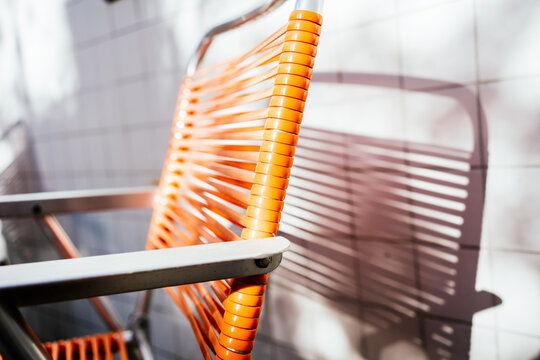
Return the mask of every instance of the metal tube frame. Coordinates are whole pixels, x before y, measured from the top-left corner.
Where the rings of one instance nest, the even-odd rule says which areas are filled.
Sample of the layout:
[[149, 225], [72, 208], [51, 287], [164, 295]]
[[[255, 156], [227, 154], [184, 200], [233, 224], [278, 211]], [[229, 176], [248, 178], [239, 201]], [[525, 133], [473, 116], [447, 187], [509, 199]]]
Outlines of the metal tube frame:
[[143, 360], [152, 360], [154, 359], [152, 354], [149, 340], [150, 336], [149, 314], [152, 298], [154, 293], [153, 290], [144, 290], [141, 294], [137, 302], [136, 308], [131, 317], [129, 326], [133, 331], [135, 339], [138, 345], [139, 357]]
[[264, 15], [285, 2], [285, 0], [271, 0], [266, 3], [238, 17], [224, 23], [216, 26], [207, 32], [199, 43], [194, 53], [188, 63], [186, 74], [190, 76], [194, 74], [202, 61], [207, 51], [215, 36], [227, 31], [234, 29], [246, 23], [254, 20]]
[[153, 290], [147, 290], [142, 293], [140, 298], [138, 300], [137, 307], [135, 312], [135, 316], [138, 317], [143, 317], [147, 316], [148, 313], [150, 308], [153, 295]]
[[150, 344], [149, 340], [149, 321], [147, 315], [143, 316], [139, 316], [133, 319], [130, 323], [130, 327], [133, 333], [133, 339], [137, 345], [138, 357], [143, 360], [153, 360], [154, 358], [152, 353]]
[[274, 270], [281, 262], [282, 254], [289, 248], [290, 242], [282, 237], [205, 244], [164, 249], [66, 259], [12, 265], [0, 267], [0, 297], [9, 298], [16, 306], [27, 306], [99, 296], [210, 281], [214, 280], [266, 274]]
[[[75, 246], [55, 216], [46, 214], [36, 219], [46, 237], [50, 239], [60, 254], [64, 259], [75, 258], [81, 258], [80, 254]], [[118, 312], [110, 300], [105, 297], [94, 297], [89, 299], [88, 299], [92, 304], [102, 319], [111, 331], [118, 331], [123, 330], [125, 326]], [[53, 236], [49, 236], [51, 232]]]
[[0, 353], [7, 359], [51, 360], [51, 356], [46, 350], [37, 337], [28, 325], [15, 305], [7, 301], [8, 300], [0, 296]]
[[[283, 4], [286, 0], [271, 0], [266, 3], [236, 18], [216, 26], [207, 32], [199, 43], [194, 53], [189, 60], [186, 72], [187, 76], [192, 76], [196, 71], [201, 63], [209, 47], [216, 36], [222, 33], [236, 28], [244, 24], [254, 20], [268, 13], [275, 8]], [[324, 4], [324, 0], [296, 0], [295, 9], [298, 10], [306, 10], [320, 13]]]
[[151, 208], [155, 192], [155, 187], [139, 187], [135, 188], [119, 188], [68, 191], [48, 192], [10, 195], [0, 195], [0, 218], [28, 217], [45, 214], [73, 213], [136, 208]]

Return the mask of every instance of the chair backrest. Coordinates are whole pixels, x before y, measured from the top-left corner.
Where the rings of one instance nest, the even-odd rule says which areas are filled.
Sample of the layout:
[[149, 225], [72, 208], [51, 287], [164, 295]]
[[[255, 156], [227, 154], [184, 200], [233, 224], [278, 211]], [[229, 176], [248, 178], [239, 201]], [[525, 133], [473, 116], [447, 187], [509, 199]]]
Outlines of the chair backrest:
[[[231, 60], [201, 69], [184, 79], [176, 107], [169, 146], [155, 203], [147, 244], [147, 249], [153, 249], [247, 239], [270, 237], [277, 233], [286, 190], [316, 52], [322, 18], [318, 13], [304, 10], [296, 10], [291, 13], [288, 23], [247, 53]], [[261, 276], [167, 288], [168, 293], [190, 322], [205, 359], [211, 359], [213, 353], [216, 359], [250, 359], [267, 281], [267, 275]]]

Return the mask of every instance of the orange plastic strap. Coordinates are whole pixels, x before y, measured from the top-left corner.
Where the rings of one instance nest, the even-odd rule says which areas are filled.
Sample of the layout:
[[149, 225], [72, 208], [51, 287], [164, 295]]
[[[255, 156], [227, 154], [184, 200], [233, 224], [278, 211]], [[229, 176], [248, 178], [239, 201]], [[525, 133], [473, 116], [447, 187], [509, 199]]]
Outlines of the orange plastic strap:
[[[299, 132], [300, 128], [299, 124], [294, 122], [276, 118], [269, 118], [266, 123], [269, 130], [270, 129], [276, 129], [295, 134]], [[282, 165], [285, 166], [287, 165]]]
[[[298, 10], [291, 13], [279, 62], [278, 73], [271, 99], [259, 157], [245, 219], [242, 239], [249, 239], [273, 236], [279, 229], [280, 213], [282, 208], [296, 144], [309, 83], [312, 74], [313, 60], [316, 53], [322, 19], [321, 15], [308, 11]], [[232, 280], [231, 291], [224, 303], [225, 311], [220, 328], [219, 345], [216, 350], [216, 359], [231, 360], [250, 360], [265, 290], [267, 276], [263, 278], [257, 277], [250, 277]]]
[[67, 360], [76, 359], [82, 360], [91, 359], [101, 359], [112, 360], [115, 353], [120, 360], [128, 360], [126, 345], [123, 336], [123, 332], [115, 332], [100, 334], [78, 338], [45, 343], [44, 346], [51, 355], [54, 360], [63, 359]]
[[223, 319], [223, 321], [227, 324], [235, 326], [246, 329], [256, 329], [259, 321], [259, 318], [248, 318], [232, 314], [233, 313], [226, 313]]
[[[308, 88], [311, 80], [297, 75], [291, 74], [278, 74], [276, 77], [275, 84], [280, 85], [289, 85], [297, 87], [306, 89]], [[271, 112], [269, 116], [274, 116]], [[299, 114], [301, 118], [301, 113], [299, 113]]]
[[255, 174], [253, 181], [254, 184], [259, 184], [271, 187], [280, 188], [278, 189], [283, 189], [287, 188], [288, 184], [288, 179], [286, 179], [270, 175], [262, 174]]
[[270, 141], [263, 141], [262, 145], [261, 146], [261, 152], [266, 152], [286, 155], [289, 156], [293, 156], [295, 152], [295, 147], [291, 145], [277, 143]]

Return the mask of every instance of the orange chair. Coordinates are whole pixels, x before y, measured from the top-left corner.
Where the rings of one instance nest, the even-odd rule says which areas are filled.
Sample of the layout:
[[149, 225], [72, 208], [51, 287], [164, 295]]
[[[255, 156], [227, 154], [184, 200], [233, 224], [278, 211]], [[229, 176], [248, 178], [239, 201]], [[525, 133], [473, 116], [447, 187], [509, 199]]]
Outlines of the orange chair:
[[[178, 98], [169, 146], [159, 186], [153, 197], [153, 211], [147, 243], [148, 252], [110, 255], [105, 274], [98, 274], [87, 282], [81, 274], [68, 278], [63, 273], [44, 295], [40, 288], [44, 281], [32, 273], [43, 271], [48, 264], [40, 263], [7, 266], [0, 269], [0, 279], [11, 277], [24, 267], [27, 275], [22, 281], [0, 281], [0, 295], [10, 301], [0, 301], [0, 335], [8, 334], [14, 342], [20, 342], [18, 350], [0, 338], [0, 350], [35, 358], [73, 358], [112, 359], [113, 350], [123, 359], [128, 359], [125, 336], [110, 310], [110, 305], [100, 298], [93, 300], [114, 332], [45, 344], [46, 352], [14, 310], [14, 306], [105, 295], [112, 293], [162, 287], [188, 319], [205, 359], [250, 359], [258, 324], [269, 271], [277, 266], [289, 243], [280, 238], [266, 239], [277, 233], [311, 75], [321, 27], [320, 0], [299, 0], [287, 23], [251, 50], [230, 60], [199, 69], [199, 64], [210, 41], [215, 35], [249, 20], [283, 1], [273, 1], [244, 17], [210, 31], [203, 40], [189, 67]], [[62, 253], [75, 259], [78, 254], [51, 214], [59, 206], [56, 197], [44, 198], [41, 202], [21, 195], [0, 197], [0, 217], [32, 213], [54, 233]], [[58, 260], [55, 265], [60, 273], [78, 261], [84, 271], [92, 272], [96, 263], [93, 258]], [[139, 322], [133, 322], [131, 335], [143, 345], [138, 354], [143, 358], [151, 358]], [[112, 195], [121, 197], [124, 202], [144, 203], [152, 193], [140, 189], [138, 202], [130, 194]], [[137, 313], [140, 320], [145, 318], [151, 297], [147, 291]], [[86, 200], [82, 206], [78, 196], [78, 211], [88, 210], [93, 204]], [[171, 251], [176, 251], [170, 265], [158, 260], [160, 256], [171, 258]], [[111, 282], [110, 265], [115, 281]], [[14, 205], [21, 210], [13, 212]]]

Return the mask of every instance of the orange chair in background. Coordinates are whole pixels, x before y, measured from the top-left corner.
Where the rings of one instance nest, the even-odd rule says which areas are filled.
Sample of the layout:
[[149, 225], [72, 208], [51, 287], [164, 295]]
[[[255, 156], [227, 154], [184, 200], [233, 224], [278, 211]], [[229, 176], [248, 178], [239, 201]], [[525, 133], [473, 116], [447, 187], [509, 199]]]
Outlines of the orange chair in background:
[[[43, 279], [32, 273], [45, 271], [48, 262], [0, 267], [0, 350], [6, 354], [18, 354], [37, 359], [111, 359], [116, 352], [120, 359], [127, 359], [130, 353], [147, 360], [152, 357], [142, 328], [151, 302], [150, 292], [144, 292], [130, 330], [125, 331], [106, 300], [95, 297], [94, 303], [111, 328], [111, 333], [50, 343], [43, 347], [26, 327], [15, 307], [114, 293], [162, 287], [188, 319], [205, 359], [250, 359], [258, 324], [269, 272], [277, 266], [288, 245], [286, 240], [276, 237], [284, 201], [321, 28], [320, 0], [299, 0], [287, 23], [258, 45], [241, 56], [202, 68], [198, 66], [214, 36], [258, 16], [284, 1], [270, 2], [245, 16], [216, 28], [206, 35], [189, 65], [177, 102], [168, 151], [157, 192], [141, 189], [135, 193], [62, 194], [63, 203], [54, 194], [48, 196], [17, 195], [0, 197], [0, 216], [32, 215], [50, 231], [64, 257], [75, 259], [57, 261], [58, 272], [72, 265], [93, 272], [99, 258], [113, 268], [114, 283], [109, 272], [97, 274], [81, 286], [74, 286], [84, 275], [67, 279], [63, 273], [52, 286], [43, 291]], [[110, 255], [104, 257], [81, 258], [51, 213], [94, 210], [96, 195], [109, 208], [147, 205], [151, 197], [154, 207], [147, 243], [147, 252]], [[138, 343], [138, 349], [131, 350], [128, 338]], [[12, 277], [25, 272], [22, 283]], [[71, 199], [72, 208], [65, 210], [66, 199]], [[171, 262], [164, 265], [158, 256]]]

